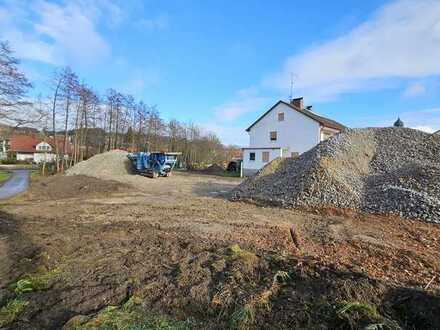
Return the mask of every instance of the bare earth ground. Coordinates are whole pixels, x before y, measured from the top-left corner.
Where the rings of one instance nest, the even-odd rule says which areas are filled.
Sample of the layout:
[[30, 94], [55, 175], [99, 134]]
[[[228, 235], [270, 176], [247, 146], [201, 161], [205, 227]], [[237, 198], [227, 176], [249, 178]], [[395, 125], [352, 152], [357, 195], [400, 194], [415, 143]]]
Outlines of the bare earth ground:
[[[250, 328], [357, 329], [369, 326], [373, 329], [440, 329], [440, 226], [395, 218], [352, 214], [348, 211], [330, 210], [307, 212], [264, 207], [226, 200], [228, 192], [240, 179], [193, 174], [177, 173], [171, 178], [151, 179], [134, 175], [125, 175], [106, 181], [80, 176], [69, 177], [58, 176], [34, 182], [27, 193], [3, 203], [0, 209], [0, 328], [25, 329], [171, 329], [189, 328], [200, 329]], [[293, 225], [294, 239], [289, 231]]]

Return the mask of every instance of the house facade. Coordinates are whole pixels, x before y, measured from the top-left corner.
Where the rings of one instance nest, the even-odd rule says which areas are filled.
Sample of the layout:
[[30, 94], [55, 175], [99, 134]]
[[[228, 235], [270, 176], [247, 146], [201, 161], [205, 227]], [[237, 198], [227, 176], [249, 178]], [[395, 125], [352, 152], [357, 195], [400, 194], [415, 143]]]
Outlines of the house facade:
[[9, 139], [5, 138], [0, 138], [0, 160], [8, 159], [7, 158], [7, 157], [9, 149]]
[[269, 162], [278, 157], [295, 157], [312, 148], [322, 141], [340, 132], [345, 128], [342, 124], [327, 118], [317, 115], [308, 108], [304, 108], [303, 98], [297, 98], [289, 102], [279, 101], [246, 129], [250, 138], [249, 147], [243, 148], [243, 156], [242, 175], [247, 176], [253, 174], [263, 167]]
[[[49, 138], [42, 138], [35, 135], [29, 135], [20, 134], [14, 135], [10, 138], [10, 148], [9, 152], [15, 155], [16, 161], [23, 161], [36, 163], [49, 162], [53, 162], [56, 158], [55, 145], [53, 140]], [[67, 155], [64, 156], [68, 158], [71, 153], [72, 148], [69, 141], [67, 148]], [[59, 150], [63, 150], [63, 141], [57, 141]]]

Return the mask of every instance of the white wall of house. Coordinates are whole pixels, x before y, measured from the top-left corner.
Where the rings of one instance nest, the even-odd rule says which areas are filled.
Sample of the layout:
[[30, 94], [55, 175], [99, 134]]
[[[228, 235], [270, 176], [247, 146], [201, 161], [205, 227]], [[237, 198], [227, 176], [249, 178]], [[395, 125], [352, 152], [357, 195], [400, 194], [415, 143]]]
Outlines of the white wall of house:
[[[284, 104], [280, 103], [258, 122], [252, 127], [249, 133], [250, 139], [249, 147], [254, 148], [273, 147], [288, 148], [287, 152], [284, 153], [286, 156], [292, 152], [296, 152], [300, 154], [312, 148], [321, 141], [320, 128], [320, 124], [314, 120], [292, 109]], [[270, 141], [270, 131], [277, 131], [277, 141]], [[284, 113], [284, 121], [278, 121], [278, 113]]]
[[[289, 157], [300, 154], [312, 148], [321, 141], [321, 125], [314, 120], [292, 109], [284, 104], [280, 103], [267, 114], [250, 129], [249, 134], [250, 139], [249, 148], [243, 149], [243, 175], [248, 175], [263, 167], [266, 163], [262, 161], [262, 156], [263, 148], [272, 148], [270, 154], [269, 162], [277, 157]], [[254, 162], [249, 159], [250, 154], [255, 150], [257, 158]], [[276, 132], [276, 140], [272, 141], [270, 137], [271, 132]], [[284, 120], [280, 121], [279, 116], [280, 112], [284, 114]]]
[[[246, 176], [254, 173], [263, 167], [269, 162], [274, 159], [278, 157], [282, 157], [282, 148], [243, 148], [243, 161], [242, 165], [243, 169], [243, 175]], [[268, 151], [269, 155], [269, 161], [263, 161], [263, 153]], [[251, 160], [251, 156], [252, 152], [256, 158], [253, 160]]]
[[34, 153], [33, 161], [36, 163], [47, 162], [51, 162], [55, 161], [56, 155], [53, 153], [46, 153], [41, 152], [39, 153]]
[[32, 161], [34, 157], [34, 153], [22, 153], [18, 152], [17, 151], [16, 156], [17, 161]]

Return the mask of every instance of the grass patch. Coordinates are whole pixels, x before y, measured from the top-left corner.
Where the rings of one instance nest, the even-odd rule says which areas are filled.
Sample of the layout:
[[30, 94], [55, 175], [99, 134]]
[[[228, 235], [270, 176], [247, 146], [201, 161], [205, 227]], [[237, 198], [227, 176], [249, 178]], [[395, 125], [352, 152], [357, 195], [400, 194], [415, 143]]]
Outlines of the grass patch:
[[381, 315], [377, 310], [376, 306], [356, 301], [352, 301], [350, 302], [343, 302], [336, 310], [336, 315], [342, 324], [351, 328], [360, 328], [368, 330], [400, 330], [401, 328], [398, 323]]
[[6, 171], [0, 170], [0, 184], [6, 181], [10, 178], [11, 174], [10, 172]]
[[277, 271], [273, 278], [272, 285], [267, 289], [255, 295], [249, 299], [247, 303], [242, 307], [234, 312], [231, 318], [231, 329], [244, 330], [249, 329], [253, 327], [257, 313], [270, 312], [271, 310], [271, 299], [277, 295], [282, 286], [290, 279], [290, 275], [284, 271]]
[[4, 306], [0, 308], [0, 328], [8, 325], [14, 322], [17, 317], [23, 312], [25, 308], [28, 304], [28, 302], [22, 299], [18, 298], [17, 298], [10, 301]]
[[226, 250], [227, 255], [226, 260], [233, 263], [232, 272], [236, 278], [248, 277], [253, 274], [259, 265], [261, 259], [257, 255], [249, 251], [243, 250], [238, 244], [234, 244], [230, 246]]
[[374, 319], [377, 320], [381, 318], [380, 314], [377, 311], [376, 307], [368, 304], [357, 302], [347, 302], [341, 307], [337, 310], [337, 314], [341, 317], [344, 317], [351, 314], [356, 313], [357, 313], [366, 317], [370, 319]]
[[44, 290], [48, 289], [52, 280], [57, 277], [60, 272], [61, 271], [57, 268], [50, 271], [43, 270], [39, 273], [32, 275], [26, 276], [19, 280], [15, 283], [10, 286], [10, 289], [14, 291], [18, 295], [19, 295], [31, 292]]
[[237, 259], [241, 259], [245, 261], [252, 261], [258, 260], [258, 258], [254, 253], [241, 249], [241, 248], [238, 244], [234, 244], [230, 246], [229, 245], [227, 252], [231, 259], [235, 260]]
[[246, 304], [246, 305], [239, 309], [234, 312], [231, 319], [231, 327], [232, 329], [241, 330], [245, 330], [250, 329], [254, 322], [255, 318], [255, 307], [250, 304]]
[[195, 323], [191, 320], [176, 320], [167, 316], [154, 314], [147, 312], [140, 306], [141, 302], [140, 298], [133, 297], [121, 307], [113, 306], [109, 306], [92, 318], [92, 319], [80, 317], [74, 318], [66, 328], [70, 330], [183, 330], [196, 328]]

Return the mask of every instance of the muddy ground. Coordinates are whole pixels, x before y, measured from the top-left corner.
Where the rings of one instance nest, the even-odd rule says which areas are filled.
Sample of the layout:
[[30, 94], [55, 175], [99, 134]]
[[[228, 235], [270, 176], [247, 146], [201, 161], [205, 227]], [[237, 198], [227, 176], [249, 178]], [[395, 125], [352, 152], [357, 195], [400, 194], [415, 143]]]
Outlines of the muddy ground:
[[440, 226], [395, 218], [356, 214], [332, 209], [307, 212], [262, 207], [227, 200], [228, 192], [240, 179], [181, 173], [176, 173], [174, 177], [153, 179], [132, 175], [116, 177], [111, 182], [85, 177], [54, 177], [33, 182], [30, 191], [2, 204], [0, 210], [0, 328], [17, 329], [283, 329], [289, 328], [308, 329], [440, 329]]

